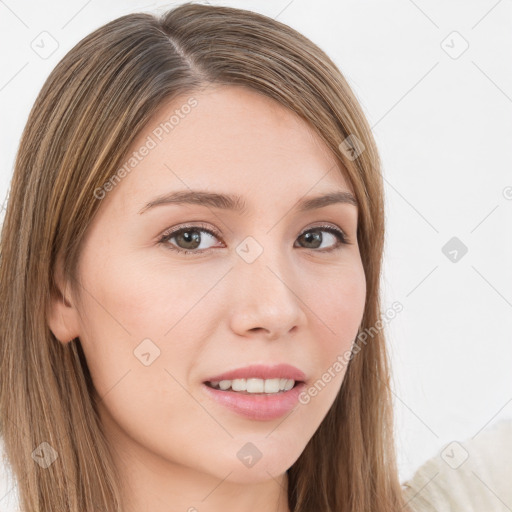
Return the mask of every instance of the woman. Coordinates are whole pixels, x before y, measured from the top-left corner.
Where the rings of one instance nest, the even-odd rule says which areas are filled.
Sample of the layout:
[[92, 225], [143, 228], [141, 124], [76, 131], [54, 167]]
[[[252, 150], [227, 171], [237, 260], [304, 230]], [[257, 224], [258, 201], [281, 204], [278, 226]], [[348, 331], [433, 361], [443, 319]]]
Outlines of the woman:
[[33, 106], [19, 147], [1, 239], [1, 427], [6, 456], [18, 481], [21, 509], [27, 511], [239, 510], [388, 512], [408, 509], [395, 464], [388, 364], [380, 314], [379, 281], [384, 236], [383, 191], [378, 152], [361, 108], [339, 70], [316, 45], [286, 25], [250, 11], [185, 3], [160, 17], [132, 13], [106, 24], [79, 42], [52, 71]]

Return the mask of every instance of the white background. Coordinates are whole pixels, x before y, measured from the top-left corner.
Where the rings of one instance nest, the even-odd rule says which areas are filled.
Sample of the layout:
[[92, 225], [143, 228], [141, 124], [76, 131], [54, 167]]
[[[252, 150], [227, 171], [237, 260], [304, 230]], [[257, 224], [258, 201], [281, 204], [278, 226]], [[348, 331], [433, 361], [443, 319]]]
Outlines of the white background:
[[[255, 10], [288, 24], [310, 38], [329, 54], [350, 83], [368, 118], [382, 156], [387, 212], [387, 234], [383, 279], [383, 311], [398, 300], [404, 308], [386, 328], [392, 362], [397, 447], [401, 481], [407, 479], [419, 465], [453, 440], [471, 439], [504, 417], [512, 417], [512, 8], [510, 0], [454, 1], [373, 0], [369, 1], [245, 1], [213, 2], [219, 4]], [[30, 107], [50, 71], [72, 46], [93, 30], [116, 17], [135, 11], [161, 12], [182, 2], [72, 0], [45, 2], [7, 0], [0, 2], [0, 38], [3, 49], [0, 82], [0, 207], [7, 193], [17, 147]], [[30, 47], [45, 30], [58, 42], [58, 49], [45, 60]], [[441, 250], [455, 236], [469, 249], [454, 263]], [[12, 495], [7, 482], [0, 490], [1, 510]]]

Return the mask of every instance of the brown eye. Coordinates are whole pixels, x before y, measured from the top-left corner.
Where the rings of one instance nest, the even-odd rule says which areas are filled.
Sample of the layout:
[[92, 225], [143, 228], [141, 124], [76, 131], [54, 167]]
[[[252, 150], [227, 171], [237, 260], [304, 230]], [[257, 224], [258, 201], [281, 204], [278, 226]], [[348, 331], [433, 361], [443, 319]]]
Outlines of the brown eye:
[[[325, 248], [320, 249], [320, 252], [328, 252], [340, 247], [340, 245], [349, 243], [342, 231], [336, 228], [329, 226], [323, 226], [310, 229], [302, 233], [298, 238], [300, 240], [305, 244], [305, 248], [312, 249], [318, 249], [326, 240], [328, 244], [328, 241], [334, 239], [336, 244], [328, 246], [325, 250]], [[321, 234], [323, 232], [329, 233], [327, 237]]]
[[[195, 226], [190, 226], [186, 227], [183, 227], [166, 234], [160, 239], [160, 242], [166, 244], [169, 248], [178, 252], [187, 253], [201, 253], [207, 251], [211, 246], [205, 246], [210, 240], [217, 238], [217, 234], [206, 228]], [[174, 239], [176, 240], [172, 243], [169, 243]], [[200, 233], [206, 233], [206, 235], [202, 234]]]

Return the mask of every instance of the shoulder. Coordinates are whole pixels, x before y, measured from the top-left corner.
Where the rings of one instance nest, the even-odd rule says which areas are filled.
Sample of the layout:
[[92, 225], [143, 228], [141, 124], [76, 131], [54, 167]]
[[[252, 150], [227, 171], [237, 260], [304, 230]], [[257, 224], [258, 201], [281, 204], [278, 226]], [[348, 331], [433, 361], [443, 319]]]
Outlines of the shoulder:
[[409, 480], [402, 484], [405, 499], [412, 512], [512, 512], [512, 419], [500, 421], [465, 441], [454, 441], [448, 444], [433, 457], [420, 466]]

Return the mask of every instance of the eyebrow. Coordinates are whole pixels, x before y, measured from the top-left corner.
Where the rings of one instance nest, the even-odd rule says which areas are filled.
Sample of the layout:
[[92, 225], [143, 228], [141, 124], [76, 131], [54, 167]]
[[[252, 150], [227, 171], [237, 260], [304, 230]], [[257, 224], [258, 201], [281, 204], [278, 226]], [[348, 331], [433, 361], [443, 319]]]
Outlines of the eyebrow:
[[[160, 205], [175, 204], [195, 204], [233, 211], [242, 214], [246, 212], [247, 205], [241, 196], [232, 194], [215, 193], [206, 191], [195, 190], [185, 190], [172, 192], [158, 197], [146, 204], [139, 212], [140, 215], [150, 209]], [[349, 191], [336, 191], [331, 193], [302, 199], [297, 202], [294, 208], [300, 212], [308, 211], [339, 203], [352, 205], [357, 207], [358, 203], [355, 197]]]

